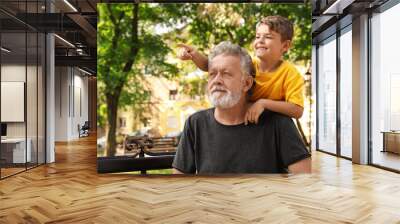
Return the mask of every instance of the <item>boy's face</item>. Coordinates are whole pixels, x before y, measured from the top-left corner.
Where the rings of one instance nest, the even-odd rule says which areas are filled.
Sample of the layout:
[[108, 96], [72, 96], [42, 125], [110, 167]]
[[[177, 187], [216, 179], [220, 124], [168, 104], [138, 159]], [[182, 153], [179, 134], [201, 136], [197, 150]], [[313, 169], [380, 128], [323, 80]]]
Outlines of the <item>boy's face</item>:
[[289, 49], [290, 45], [290, 41], [288, 40], [282, 41], [280, 34], [270, 29], [268, 25], [261, 24], [256, 31], [256, 37], [253, 44], [255, 51], [256, 56], [261, 59], [268, 60], [279, 60], [285, 52]]

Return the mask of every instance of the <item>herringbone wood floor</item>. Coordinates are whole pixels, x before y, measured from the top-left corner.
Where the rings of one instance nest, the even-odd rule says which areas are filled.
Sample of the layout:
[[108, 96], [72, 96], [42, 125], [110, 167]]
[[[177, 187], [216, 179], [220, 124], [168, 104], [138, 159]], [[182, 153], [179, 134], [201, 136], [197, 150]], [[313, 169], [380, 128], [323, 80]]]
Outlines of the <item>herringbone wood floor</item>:
[[145, 177], [122, 174], [112, 174], [100, 175], [96, 173], [96, 145], [94, 136], [66, 144], [56, 144], [56, 163], [40, 167], [7, 179], [0, 181], [0, 223], [374, 223], [400, 223], [400, 175], [367, 166], [352, 165], [350, 161], [340, 159], [321, 153], [313, 153], [313, 174], [296, 176], [268, 175], [216, 176], [202, 177], [185, 177], [159, 176]]

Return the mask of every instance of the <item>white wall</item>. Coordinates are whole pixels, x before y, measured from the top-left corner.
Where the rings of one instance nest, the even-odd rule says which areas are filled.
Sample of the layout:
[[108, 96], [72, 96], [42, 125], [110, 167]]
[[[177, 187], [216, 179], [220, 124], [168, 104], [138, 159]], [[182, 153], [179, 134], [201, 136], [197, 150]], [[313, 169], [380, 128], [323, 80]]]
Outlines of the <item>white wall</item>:
[[88, 78], [81, 72], [78, 69], [70, 67], [56, 67], [56, 80], [55, 103], [56, 128], [55, 139], [57, 141], [67, 141], [79, 138], [78, 127], [78, 123], [81, 127], [88, 118]]
[[[55, 54], [55, 42], [53, 34], [49, 33], [46, 37], [46, 97], [46, 163], [55, 162], [55, 113]], [[48, 1], [47, 4], [51, 11], [54, 11]]]
[[74, 92], [73, 92], [74, 104], [73, 113], [74, 117], [72, 125], [73, 129], [72, 130], [72, 135], [77, 136], [78, 136], [79, 133], [77, 128], [78, 124], [83, 125], [85, 121], [88, 121], [88, 78], [83, 76], [84, 74], [78, 70], [74, 68]]
[[[18, 81], [25, 82], [26, 68], [24, 63], [24, 65], [14, 64], [3, 64], [1, 67], [1, 81]], [[7, 122], [7, 136], [10, 137], [25, 137], [25, 122]], [[1, 110], [7, 110], [7, 108], [1, 108]], [[28, 96], [30, 95], [28, 92]]]
[[68, 110], [69, 107], [68, 102], [69, 98], [68, 93], [69, 80], [68, 73], [68, 67], [56, 67], [55, 70], [55, 127], [55, 141], [68, 141], [68, 115], [69, 117]]
[[353, 18], [352, 27], [352, 144], [352, 162], [360, 164], [368, 164], [368, 88], [368, 37], [367, 39], [368, 31], [368, 15], [364, 14], [356, 18]]
[[315, 45], [313, 45], [312, 48], [312, 65], [311, 76], [312, 96], [312, 103], [313, 101], [312, 108], [312, 131], [311, 144], [311, 148], [312, 150], [316, 150], [316, 124], [317, 126], [316, 119], [316, 93], [317, 87], [316, 89], [317, 69], [317, 64], [316, 60], [317, 54], [317, 50]]
[[[32, 161], [35, 162], [38, 157], [40, 163], [44, 163], [44, 113], [43, 111], [44, 107], [44, 99], [43, 78], [44, 74], [42, 72], [41, 66], [36, 67], [36, 65], [33, 66], [29, 65], [26, 68], [25, 64], [11, 63], [13, 64], [3, 64], [1, 69], [2, 77], [2, 82], [15, 82], [17, 81], [26, 83], [26, 108], [23, 105], [20, 112], [25, 113], [26, 110], [27, 119], [23, 122], [7, 122], [7, 137], [14, 138], [23, 138], [27, 136], [31, 143], [30, 147], [32, 152]], [[14, 113], [16, 112], [6, 110], [13, 110], [9, 107], [3, 107], [1, 110], [8, 113]], [[7, 95], [3, 95], [2, 98], [7, 97]], [[25, 82], [26, 75], [28, 80]]]

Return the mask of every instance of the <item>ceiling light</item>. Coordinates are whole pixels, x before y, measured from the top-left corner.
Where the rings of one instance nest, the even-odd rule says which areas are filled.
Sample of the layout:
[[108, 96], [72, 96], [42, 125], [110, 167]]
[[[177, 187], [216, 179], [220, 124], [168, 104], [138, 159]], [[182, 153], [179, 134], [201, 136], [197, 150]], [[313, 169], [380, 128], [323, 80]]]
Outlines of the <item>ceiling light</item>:
[[74, 48], [75, 48], [75, 45], [74, 45], [70, 42], [60, 36], [56, 34], [53, 35], [68, 45]]
[[78, 10], [69, 2], [67, 1], [69, 0], [64, 0], [64, 1], [73, 11], [78, 12]]
[[1, 51], [3, 51], [7, 53], [10, 53], [12, 51], [6, 48], [2, 47], [1, 46]]
[[327, 8], [322, 14], [327, 15], [333, 14], [335, 15], [342, 14], [344, 9], [346, 8], [354, 2], [356, 0], [337, 0]]
[[93, 75], [87, 71], [82, 69], [78, 67], [78, 71], [79, 70], [84, 73], [90, 76]]

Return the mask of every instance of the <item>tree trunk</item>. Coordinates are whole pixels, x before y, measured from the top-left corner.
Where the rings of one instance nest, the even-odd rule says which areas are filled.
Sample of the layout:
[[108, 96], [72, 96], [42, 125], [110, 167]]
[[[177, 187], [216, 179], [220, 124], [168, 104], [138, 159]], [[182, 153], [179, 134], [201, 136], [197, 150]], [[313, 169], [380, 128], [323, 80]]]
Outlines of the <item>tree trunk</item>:
[[106, 149], [107, 155], [108, 157], [115, 156], [116, 148], [116, 133], [117, 117], [118, 103], [118, 99], [119, 97], [112, 94], [108, 95], [106, 95], [106, 99], [108, 108], [107, 113], [107, 118], [109, 127], [107, 135]]
[[[106, 88], [108, 88], [107, 82], [115, 82], [112, 84], [117, 84], [110, 93], [105, 92], [108, 109], [107, 112], [107, 119], [109, 127], [107, 135], [106, 150], [108, 158], [109, 157], [115, 156], [116, 148], [117, 146], [116, 141], [116, 137], [117, 115], [119, 98], [121, 94], [122, 89], [126, 82], [128, 77], [129, 72], [131, 72], [134, 62], [139, 50], [138, 29], [138, 20], [139, 22], [138, 13], [139, 8], [138, 4], [134, 4], [133, 10], [132, 29], [132, 42], [130, 46], [130, 53], [124, 66], [121, 72], [125, 75], [121, 78], [116, 80], [111, 79], [107, 80], [106, 84]], [[115, 17], [111, 15], [111, 19], [114, 23], [115, 31], [114, 29], [115, 34], [112, 39], [112, 43], [113, 49], [117, 48], [119, 35], [121, 31], [119, 25], [119, 21], [117, 21]], [[110, 8], [110, 12], [112, 15], [112, 11]], [[111, 76], [110, 74], [107, 75]]]

